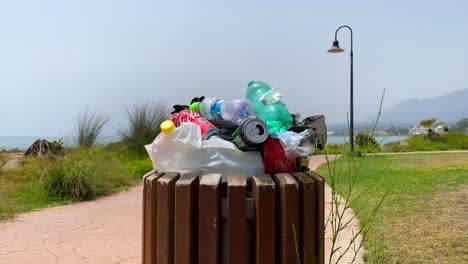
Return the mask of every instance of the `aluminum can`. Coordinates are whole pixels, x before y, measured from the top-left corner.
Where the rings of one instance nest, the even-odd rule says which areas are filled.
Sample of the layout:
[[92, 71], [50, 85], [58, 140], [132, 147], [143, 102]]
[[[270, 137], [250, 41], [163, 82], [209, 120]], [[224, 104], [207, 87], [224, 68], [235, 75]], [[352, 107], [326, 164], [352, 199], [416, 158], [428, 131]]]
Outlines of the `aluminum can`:
[[260, 119], [256, 118], [248, 118], [241, 123], [238, 128], [234, 133], [232, 142], [237, 146], [239, 150], [244, 151], [253, 151], [258, 150], [261, 145], [266, 141], [269, 135], [268, 127], [265, 122]]
[[174, 123], [175, 123], [176, 127], [178, 127], [183, 123], [191, 122], [197, 124], [201, 129], [202, 139], [205, 140], [211, 137], [211, 136], [218, 135], [218, 128], [216, 127], [210, 122], [201, 116], [201, 115], [194, 111], [188, 110], [184, 110], [179, 113], [174, 113], [171, 118]]

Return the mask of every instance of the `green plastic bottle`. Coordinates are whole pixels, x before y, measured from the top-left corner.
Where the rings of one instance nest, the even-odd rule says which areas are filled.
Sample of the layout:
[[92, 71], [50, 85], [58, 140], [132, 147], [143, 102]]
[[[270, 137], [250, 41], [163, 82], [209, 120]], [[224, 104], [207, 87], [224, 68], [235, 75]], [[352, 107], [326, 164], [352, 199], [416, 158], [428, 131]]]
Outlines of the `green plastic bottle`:
[[281, 95], [276, 89], [272, 89], [269, 85], [263, 82], [251, 81], [248, 85], [246, 96], [253, 104], [257, 117], [265, 121], [268, 126], [270, 133], [270, 137], [277, 138], [278, 133], [285, 132], [292, 123], [293, 119], [290, 113], [284, 104], [280, 101]]

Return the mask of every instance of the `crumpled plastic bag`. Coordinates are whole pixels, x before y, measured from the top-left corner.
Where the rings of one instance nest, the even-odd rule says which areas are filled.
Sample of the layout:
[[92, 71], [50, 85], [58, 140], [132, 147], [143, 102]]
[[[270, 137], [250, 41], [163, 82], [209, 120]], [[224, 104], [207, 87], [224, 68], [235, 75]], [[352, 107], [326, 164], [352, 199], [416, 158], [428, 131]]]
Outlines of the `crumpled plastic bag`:
[[278, 138], [282, 146], [287, 157], [305, 157], [312, 154], [314, 152], [315, 138], [314, 132], [311, 128], [300, 133], [297, 133], [292, 131], [288, 131], [281, 133], [279, 133]]
[[248, 176], [264, 174], [264, 166], [260, 152], [242, 152], [232, 143], [217, 137], [212, 137], [207, 140], [202, 140], [201, 131], [199, 126], [193, 123], [185, 123], [167, 135], [160, 133], [153, 142], [145, 147], [153, 163], [155, 169], [162, 172], [173, 171], [178, 171], [183, 172], [187, 171], [196, 172], [203, 174], [207, 173], [236, 174], [244, 174]]
[[264, 154], [265, 172], [266, 174], [289, 173], [295, 173], [297, 170], [296, 166], [297, 162], [295, 157], [290, 157], [286, 156], [284, 149], [278, 139], [268, 138], [264, 145]]
[[315, 116], [311, 116], [307, 117], [299, 123], [289, 128], [289, 130], [299, 133], [304, 131], [307, 129], [312, 129], [315, 135], [316, 141], [316, 145], [318, 149], [322, 150], [324, 149], [327, 142], [327, 129], [324, 115], [317, 115]]

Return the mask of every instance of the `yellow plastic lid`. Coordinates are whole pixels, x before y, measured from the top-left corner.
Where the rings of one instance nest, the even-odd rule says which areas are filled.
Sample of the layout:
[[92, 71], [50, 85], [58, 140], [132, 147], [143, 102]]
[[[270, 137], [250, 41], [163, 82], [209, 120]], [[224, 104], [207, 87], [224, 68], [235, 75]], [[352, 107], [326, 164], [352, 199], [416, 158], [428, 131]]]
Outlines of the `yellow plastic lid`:
[[171, 120], [164, 120], [160, 125], [161, 132], [166, 135], [172, 132], [176, 127], [173, 121]]

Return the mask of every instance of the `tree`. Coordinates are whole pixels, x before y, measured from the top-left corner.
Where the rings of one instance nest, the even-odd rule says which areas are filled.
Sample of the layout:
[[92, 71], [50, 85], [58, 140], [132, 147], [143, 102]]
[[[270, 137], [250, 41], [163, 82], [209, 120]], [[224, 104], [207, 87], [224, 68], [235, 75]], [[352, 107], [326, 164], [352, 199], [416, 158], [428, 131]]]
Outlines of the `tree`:
[[423, 120], [418, 124], [426, 129], [428, 133], [432, 133], [433, 131], [433, 130], [437, 124], [437, 118], [430, 118], [432, 119]]
[[468, 128], [468, 118], [463, 118], [455, 123], [451, 128], [452, 131], [459, 132], [465, 132]]
[[[437, 126], [441, 124], [439, 123], [437, 123], [437, 119], [436, 118], [432, 118], [430, 119], [424, 120], [420, 122], [420, 126], [424, 127], [427, 131], [427, 132], [424, 136], [425, 139], [433, 141], [441, 141], [441, 135], [438, 133], [433, 131], [433, 129]], [[448, 131], [448, 126], [447, 129]]]

